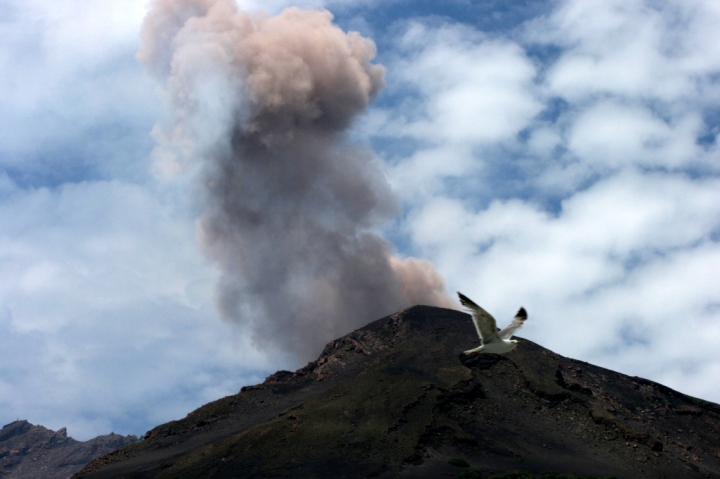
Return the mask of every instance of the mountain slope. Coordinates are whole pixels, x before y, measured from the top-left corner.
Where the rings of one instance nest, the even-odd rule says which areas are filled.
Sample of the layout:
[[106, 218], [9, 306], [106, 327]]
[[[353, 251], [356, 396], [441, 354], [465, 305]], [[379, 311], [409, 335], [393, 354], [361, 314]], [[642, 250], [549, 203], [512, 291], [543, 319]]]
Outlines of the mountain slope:
[[463, 459], [486, 476], [525, 469], [537, 474], [549, 470], [598, 476], [671, 478], [720, 477], [720, 406], [683, 395], [661, 385], [562, 357], [529, 341], [522, 341], [516, 350], [506, 355], [483, 355], [465, 360], [458, 353], [478, 343], [468, 315], [450, 310], [418, 306], [379, 320], [328, 344], [318, 360], [293, 373], [282, 371], [271, 376], [261, 385], [243, 388], [240, 393], [203, 406], [183, 419], [162, 425], [147, 433], [144, 440], [91, 462], [77, 478], [314, 477], [458, 477], [461, 470], [447, 462], [451, 459]]
[[23, 420], [18, 420], [3, 427], [0, 431], [0, 479], [66, 479], [79, 470], [92, 459], [118, 448], [137, 441], [137, 436], [123, 436], [112, 434], [97, 437], [89, 441], [81, 442], [67, 436], [65, 427], [56, 432]]

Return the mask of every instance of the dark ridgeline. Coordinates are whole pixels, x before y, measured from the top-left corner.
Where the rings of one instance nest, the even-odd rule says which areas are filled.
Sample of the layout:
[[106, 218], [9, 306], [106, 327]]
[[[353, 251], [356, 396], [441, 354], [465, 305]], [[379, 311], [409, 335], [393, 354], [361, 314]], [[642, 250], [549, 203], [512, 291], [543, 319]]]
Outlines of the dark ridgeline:
[[[420, 305], [372, 323], [328, 344], [318, 360], [295, 372], [278, 371], [260, 385], [243, 388], [241, 392], [203, 406], [182, 419], [149, 430], [142, 441], [92, 461], [76, 478], [271, 478], [282, 477], [305, 478], [428, 478], [451, 477], [490, 477], [523, 469], [539, 476], [544, 471], [619, 478], [683, 478], [720, 477], [720, 406], [693, 398], [650, 381], [629, 376], [560, 356], [527, 340], [507, 355], [481, 355], [467, 360], [458, 353], [478, 343], [468, 314]], [[455, 464], [469, 463], [471, 470], [450, 465], [451, 458]]]
[[137, 436], [123, 436], [112, 433], [108, 435], [100, 436], [85, 442], [78, 441], [68, 436], [65, 427], [56, 432], [39, 425], [33, 425], [24, 420], [18, 420], [3, 427], [0, 431], [0, 479], [67, 479], [93, 459], [120, 447], [136, 442]]

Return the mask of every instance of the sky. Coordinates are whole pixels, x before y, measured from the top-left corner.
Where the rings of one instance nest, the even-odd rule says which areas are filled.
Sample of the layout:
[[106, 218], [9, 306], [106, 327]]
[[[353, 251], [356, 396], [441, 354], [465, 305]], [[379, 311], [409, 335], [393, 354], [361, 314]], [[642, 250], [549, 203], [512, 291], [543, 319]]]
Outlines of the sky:
[[[451, 295], [460, 290], [504, 322], [524, 305], [530, 317], [520, 335], [565, 356], [656, 381], [693, 396], [720, 403], [720, 157], [717, 143], [720, 121], [720, 6], [713, 0], [651, 1], [630, 0], [484, 1], [270, 0], [237, 2], [238, 10], [272, 18], [288, 7], [329, 10], [337, 27], [375, 41], [377, 56], [369, 62], [384, 66], [384, 88], [352, 120], [342, 140], [362, 150], [390, 190], [395, 209], [368, 227], [400, 257], [430, 260]], [[160, 423], [183, 417], [198, 406], [259, 382], [274, 371], [303, 366], [298, 358], [264, 346], [249, 323], [226, 318], [215, 300], [228, 270], [203, 245], [201, 221], [207, 207], [202, 165], [191, 158], [178, 172], [163, 168], [161, 130], [180, 115], [169, 97], [173, 85], [137, 59], [143, 22], [149, 7], [145, 0], [0, 0], [0, 423], [25, 419], [83, 440], [111, 432], [140, 435]], [[222, 112], [209, 109], [203, 118], [213, 126]]]

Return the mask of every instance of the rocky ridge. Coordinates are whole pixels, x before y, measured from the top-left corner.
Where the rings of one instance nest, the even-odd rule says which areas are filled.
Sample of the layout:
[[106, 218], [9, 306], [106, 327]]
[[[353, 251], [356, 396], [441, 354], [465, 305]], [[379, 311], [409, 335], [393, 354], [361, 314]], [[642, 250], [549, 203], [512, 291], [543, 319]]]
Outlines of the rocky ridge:
[[25, 420], [19, 420], [4, 426], [0, 431], [0, 479], [67, 479], [93, 459], [106, 454], [113, 450], [138, 441], [136, 436], [122, 436], [113, 433], [82, 442], [69, 437], [65, 427], [55, 432], [39, 425], [33, 425]]

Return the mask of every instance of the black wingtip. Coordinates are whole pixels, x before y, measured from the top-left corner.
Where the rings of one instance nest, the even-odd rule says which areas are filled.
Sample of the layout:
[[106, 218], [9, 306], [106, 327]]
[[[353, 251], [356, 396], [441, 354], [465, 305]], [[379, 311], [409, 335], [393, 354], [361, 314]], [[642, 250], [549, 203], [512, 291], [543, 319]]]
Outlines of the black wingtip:
[[525, 320], [526, 320], [528, 316], [526, 311], [524, 307], [521, 307], [518, 311], [516, 315], [516, 318], [518, 318], [524, 321]]
[[457, 292], [459, 298], [462, 305], [467, 306], [471, 306], [475, 305], [475, 303], [467, 297], [461, 293]]

